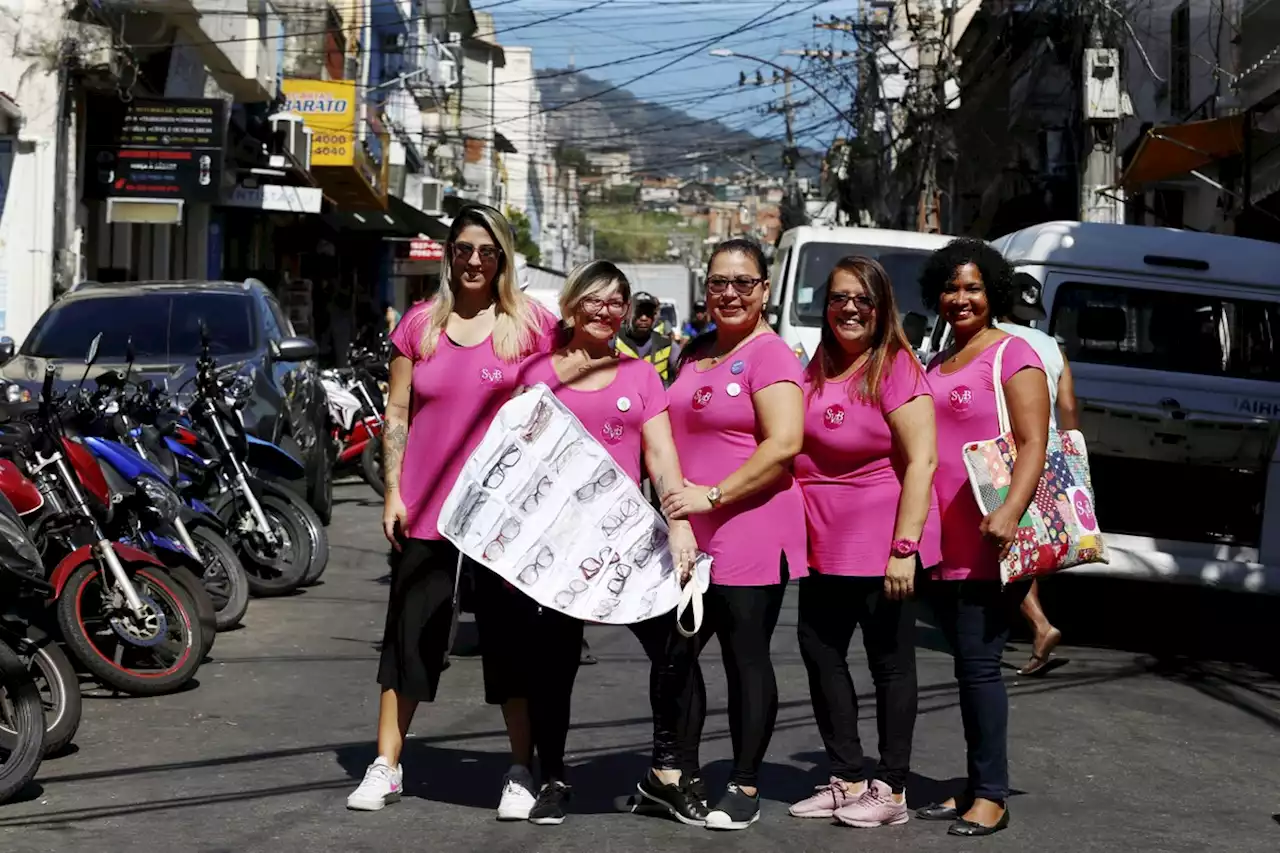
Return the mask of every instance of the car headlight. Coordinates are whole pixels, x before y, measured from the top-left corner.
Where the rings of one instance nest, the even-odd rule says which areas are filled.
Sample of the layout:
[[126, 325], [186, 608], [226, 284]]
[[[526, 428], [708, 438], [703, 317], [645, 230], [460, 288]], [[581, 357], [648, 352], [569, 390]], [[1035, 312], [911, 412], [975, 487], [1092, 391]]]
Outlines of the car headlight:
[[171, 522], [177, 519], [181, 511], [182, 503], [176, 492], [169, 486], [155, 478], [147, 476], [138, 477], [135, 485], [145, 496], [156, 513], [166, 522]]
[[8, 403], [18, 403], [22, 401], [22, 388], [16, 383], [8, 383], [5, 390], [6, 399]]

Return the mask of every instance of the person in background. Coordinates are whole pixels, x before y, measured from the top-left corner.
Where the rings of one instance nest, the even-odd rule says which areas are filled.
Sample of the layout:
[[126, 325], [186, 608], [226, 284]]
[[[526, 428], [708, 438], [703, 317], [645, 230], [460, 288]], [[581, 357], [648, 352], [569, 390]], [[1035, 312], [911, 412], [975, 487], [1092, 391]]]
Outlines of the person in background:
[[[808, 676], [814, 713], [830, 763], [830, 781], [789, 810], [794, 817], [833, 819], [848, 826], [867, 828], [905, 823], [909, 818], [905, 794], [917, 707], [914, 586], [918, 567], [931, 567], [940, 560], [939, 519], [933, 483], [937, 452], [933, 405], [924, 373], [901, 326], [890, 277], [878, 262], [863, 255], [840, 259], [825, 283], [826, 313], [819, 349], [806, 368], [805, 447], [795, 462], [795, 473], [805, 502], [810, 574], [800, 579], [797, 634]], [[871, 779], [866, 775], [858, 729], [858, 702], [847, 661], [850, 641], [860, 625], [875, 689], [880, 761]]]
[[748, 239], [731, 239], [716, 246], [709, 263], [706, 285], [716, 331], [687, 347], [669, 394], [669, 413], [686, 483], [664, 494], [661, 507], [670, 520], [690, 518], [699, 547], [713, 558], [703, 624], [694, 638], [675, 641], [660, 683], [661, 728], [668, 735], [655, 739], [655, 765], [663, 774], [650, 773], [642, 783], [641, 794], [676, 811], [679, 801], [680, 765], [670, 746], [680, 721], [693, 663], [714, 633], [719, 642], [728, 686], [728, 712], [734, 760], [727, 790], [705, 817], [706, 829], [745, 830], [760, 817], [758, 777], [777, 719], [778, 693], [770, 646], [791, 573], [804, 565], [806, 537], [803, 499], [792, 473], [792, 460], [802, 447], [804, 427], [803, 373], [790, 347], [768, 326], [763, 316], [770, 289], [766, 262], [760, 245]]
[[692, 306], [693, 314], [680, 331], [685, 343], [700, 335], [714, 330], [715, 326], [710, 320], [707, 313], [706, 302], [700, 299], [695, 301]]
[[[566, 325], [561, 346], [552, 353], [533, 356], [521, 367], [520, 386], [545, 384], [629, 476], [639, 484], [642, 458], [661, 491], [684, 482], [667, 414], [667, 391], [652, 364], [620, 355], [610, 346], [629, 308], [630, 284], [617, 266], [604, 260], [582, 265], [571, 273], [560, 296], [560, 313]], [[562, 823], [570, 788], [565, 784], [564, 749], [570, 722], [570, 703], [583, 623], [551, 608], [541, 607], [516, 589], [506, 590], [500, 581], [490, 581], [504, 601], [505, 664], [495, 674], [513, 685], [506, 689], [529, 694], [530, 712], [544, 780], [529, 819], [536, 824]], [[627, 577], [612, 570], [640, 571], [655, 566], [653, 540], [649, 537], [627, 553], [604, 553], [577, 566], [584, 579], [600, 584], [627, 584]], [[669, 612], [629, 625], [651, 660], [651, 684], [662, 670], [666, 648], [676, 623]], [[664, 538], [683, 580], [687, 579], [697, 548], [689, 521], [672, 521]], [[536, 582], [541, 567], [534, 559], [530, 582]], [[693, 743], [692, 771], [698, 771], [696, 738]], [[536, 503], [539, 494], [535, 486], [528, 499]], [[486, 657], [486, 682], [490, 675]]]
[[[1047, 314], [1041, 300], [1041, 286], [1035, 278], [1025, 272], [1013, 275], [1014, 290], [1017, 297], [1011, 311], [995, 325], [998, 329], [1027, 341], [1035, 351], [1044, 366], [1050, 399], [1050, 426], [1055, 429], [1072, 430], [1079, 428], [1078, 410], [1071, 370], [1060, 342], [1051, 335], [1031, 327], [1029, 323], [1045, 321]], [[1029, 663], [1017, 672], [1024, 676], [1041, 676], [1070, 662], [1068, 658], [1051, 658], [1052, 653], [1062, 640], [1062, 633], [1050, 623], [1040, 603], [1038, 581], [1033, 581], [1022, 605], [1022, 612], [1033, 632], [1033, 649]]]
[[[916, 810], [918, 819], [952, 822], [947, 834], [970, 837], [991, 835], [1009, 826], [1008, 724], [1010, 703], [1000, 667], [1010, 628], [1030, 583], [1001, 583], [1000, 558], [1014, 546], [1020, 520], [1035, 497], [1045, 465], [1049, 423], [1049, 398], [1043, 368], [1031, 345], [994, 327], [996, 318], [1009, 314], [1015, 301], [1012, 271], [1000, 253], [980, 239], [956, 239], [932, 254], [920, 276], [923, 302], [951, 327], [953, 343], [931, 361], [926, 374], [934, 404], [939, 453], [934, 481], [941, 521], [941, 560], [925, 588], [939, 627], [952, 650], [967, 752], [967, 784], [963, 795]], [[974, 497], [962, 451], [967, 443], [990, 440], [1001, 433], [996, 382], [1001, 383], [1017, 453], [1002, 506], [984, 516]], [[1004, 345], [1000, 374], [994, 376], [995, 360]]]
[[383, 302], [383, 313], [385, 320], [385, 331], [388, 335], [393, 331], [400, 321], [401, 315], [390, 302]]
[[[375, 811], [400, 800], [403, 787], [400, 752], [419, 702], [433, 702], [448, 658], [459, 553], [437, 530], [440, 511], [464, 464], [515, 387], [520, 363], [528, 354], [553, 347], [558, 321], [519, 291], [509, 270], [514, 251], [505, 219], [498, 211], [483, 205], [467, 205], [455, 217], [445, 244], [446, 266], [440, 291], [432, 301], [413, 305], [391, 335], [390, 385], [383, 438], [385, 491], [382, 527], [393, 548], [389, 599], [377, 680], [381, 687], [376, 758], [347, 802], [349, 809]], [[525, 819], [534, 803], [530, 770], [532, 746], [527, 708], [522, 699], [503, 706], [514, 763], [504, 783], [498, 817]]]
[[659, 308], [659, 301], [646, 291], [633, 294], [630, 321], [621, 328], [615, 339], [615, 347], [619, 353], [646, 361], [654, 366], [665, 385], [669, 385], [674, 374], [672, 369], [679, 357], [679, 347], [670, 336], [655, 331], [655, 324]]

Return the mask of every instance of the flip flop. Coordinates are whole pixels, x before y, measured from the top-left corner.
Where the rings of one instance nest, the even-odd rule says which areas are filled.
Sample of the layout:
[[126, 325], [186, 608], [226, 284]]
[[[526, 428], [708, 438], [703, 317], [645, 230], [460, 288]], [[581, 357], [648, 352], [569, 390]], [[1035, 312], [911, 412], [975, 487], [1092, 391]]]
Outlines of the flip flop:
[[1017, 674], [1024, 677], [1042, 677], [1050, 672], [1068, 664], [1071, 659], [1037, 655], [1033, 653], [1031, 656], [1033, 665], [1017, 670]]

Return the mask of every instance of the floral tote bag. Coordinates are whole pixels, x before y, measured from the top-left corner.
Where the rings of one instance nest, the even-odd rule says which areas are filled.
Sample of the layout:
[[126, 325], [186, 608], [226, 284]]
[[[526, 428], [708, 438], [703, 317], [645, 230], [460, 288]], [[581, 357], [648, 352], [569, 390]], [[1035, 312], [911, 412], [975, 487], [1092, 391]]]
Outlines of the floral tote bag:
[[[1019, 522], [1014, 546], [1001, 562], [1001, 574], [1004, 584], [1084, 564], [1110, 562], [1098, 523], [1084, 437], [1078, 430], [1058, 430], [1049, 428], [1045, 466], [1033, 498]], [[999, 346], [993, 365], [1000, 434], [995, 438], [966, 444], [962, 451], [970, 484], [979, 507], [985, 516], [1001, 506], [1006, 499], [1017, 454], [1002, 381], [1002, 359], [1010, 337]]]

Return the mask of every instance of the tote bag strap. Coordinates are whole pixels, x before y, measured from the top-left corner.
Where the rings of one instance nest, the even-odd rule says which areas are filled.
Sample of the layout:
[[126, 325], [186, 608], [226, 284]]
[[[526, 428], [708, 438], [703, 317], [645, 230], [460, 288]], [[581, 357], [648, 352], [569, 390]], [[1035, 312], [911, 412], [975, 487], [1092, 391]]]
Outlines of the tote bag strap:
[[1003, 435], [1011, 432], [1011, 423], [1008, 413], [1007, 401], [1003, 387], [1002, 372], [1003, 356], [1006, 348], [1013, 339], [1013, 336], [1008, 336], [998, 347], [993, 363], [993, 378], [1000, 434]]

